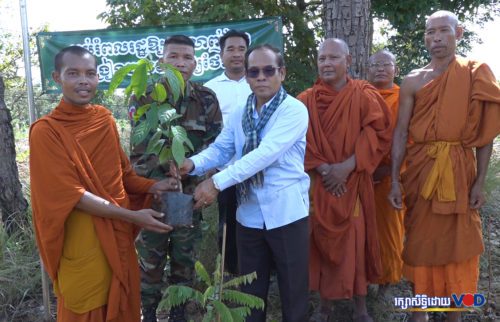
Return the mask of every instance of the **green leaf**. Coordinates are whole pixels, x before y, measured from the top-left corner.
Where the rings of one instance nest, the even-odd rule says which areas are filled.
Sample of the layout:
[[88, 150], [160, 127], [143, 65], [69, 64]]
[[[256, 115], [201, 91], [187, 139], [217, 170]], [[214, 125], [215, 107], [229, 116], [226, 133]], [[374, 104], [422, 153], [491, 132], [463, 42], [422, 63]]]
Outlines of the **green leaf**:
[[141, 143], [145, 140], [149, 133], [150, 129], [148, 123], [149, 122], [140, 122], [138, 125], [133, 128], [132, 136], [131, 141], [132, 141], [132, 145], [135, 146]]
[[196, 273], [207, 286], [211, 286], [212, 284], [212, 282], [210, 278], [208, 273], [203, 265], [200, 261], [196, 261], [195, 265], [195, 269]]
[[148, 143], [147, 150], [146, 148], [146, 153], [150, 153], [152, 154], [159, 155], [165, 141], [164, 139], [161, 139], [162, 132], [161, 131], [157, 131], [151, 138]]
[[233, 287], [237, 287], [243, 284], [250, 284], [254, 280], [258, 277], [257, 276], [256, 272], [253, 272], [248, 274], [236, 277], [224, 283], [223, 286], [224, 288]]
[[[193, 152], [194, 150], [194, 148], [189, 138], [188, 137], [186, 130], [181, 126], [172, 126], [171, 129], [173, 139], [177, 138], [178, 140], [182, 142], [182, 144], [186, 144]], [[185, 156], [185, 151], [184, 154]]]
[[172, 154], [174, 159], [178, 166], [182, 165], [184, 161], [185, 157], [185, 150], [183, 145], [183, 141], [178, 137], [174, 136], [172, 140]]
[[178, 115], [175, 109], [169, 104], [163, 104], [159, 106], [158, 111], [158, 115], [160, 123], [166, 127], [168, 127], [173, 120], [183, 117], [179, 113]]
[[240, 291], [228, 289], [224, 289], [222, 296], [223, 301], [231, 302], [240, 305], [254, 309], [264, 309], [264, 301], [259, 297], [250, 294], [244, 293]]
[[132, 76], [130, 86], [132, 89], [132, 91], [136, 97], [138, 99], [144, 95], [146, 91], [147, 85], [147, 64], [143, 63], [144, 64], [139, 64], [135, 70]]
[[163, 147], [158, 157], [159, 157], [159, 160], [160, 164], [166, 164], [171, 160], [173, 159], [172, 154], [172, 152], [170, 148], [166, 146], [163, 146]]
[[207, 303], [208, 300], [212, 298], [215, 293], [215, 288], [213, 286], [209, 286], [205, 291], [203, 295], [203, 303]]
[[150, 108], [149, 109], [146, 113], [146, 119], [149, 125], [149, 128], [152, 129], [157, 129], [159, 124], [158, 115], [158, 110], [157, 105], [156, 103], [152, 103]]
[[151, 106], [151, 104], [147, 104], [140, 106], [135, 112], [133, 118], [134, 116], [134, 121], [138, 122], [137, 121], [141, 118], [141, 116], [149, 110]]
[[156, 83], [151, 94], [152, 99], [160, 103], [166, 100], [167, 96], [167, 93], [165, 87], [160, 83]]
[[109, 86], [108, 89], [108, 95], [111, 95], [116, 89], [122, 83], [126, 76], [138, 66], [138, 64], [134, 63], [132, 64], [125, 65], [118, 70], [114, 73]]
[[169, 309], [175, 306], [181, 305], [185, 303], [191, 299], [196, 299], [197, 297], [196, 293], [199, 292], [189, 287], [181, 285], [170, 285], [165, 292], [166, 296], [167, 295], [165, 299], [160, 302], [159, 307], [165, 309]]
[[230, 312], [233, 318], [233, 321], [236, 322], [245, 322], [245, 318], [250, 315], [251, 311], [251, 309], [247, 307], [239, 307], [235, 308], [230, 308]]
[[221, 320], [221, 321], [228, 322], [234, 322], [234, 321], [231, 314], [229, 309], [223, 302], [216, 300], [215, 299], [212, 303], [219, 316]]
[[171, 92], [175, 102], [177, 102], [180, 96], [184, 94], [185, 83], [181, 73], [173, 65], [169, 64], [159, 64], [164, 70], [164, 76], [167, 81]]

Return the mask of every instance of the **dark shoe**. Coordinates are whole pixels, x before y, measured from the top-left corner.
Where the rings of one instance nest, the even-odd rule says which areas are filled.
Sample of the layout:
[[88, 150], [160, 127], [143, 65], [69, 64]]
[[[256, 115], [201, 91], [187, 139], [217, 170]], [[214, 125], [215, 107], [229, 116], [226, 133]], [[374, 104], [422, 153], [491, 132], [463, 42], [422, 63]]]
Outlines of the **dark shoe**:
[[156, 308], [149, 308], [147, 309], [143, 309], [142, 312], [142, 322], [157, 322], [156, 312]]
[[186, 318], [185, 317], [185, 305], [182, 305], [178, 306], [172, 307], [169, 313], [168, 320], [168, 322], [187, 322]]

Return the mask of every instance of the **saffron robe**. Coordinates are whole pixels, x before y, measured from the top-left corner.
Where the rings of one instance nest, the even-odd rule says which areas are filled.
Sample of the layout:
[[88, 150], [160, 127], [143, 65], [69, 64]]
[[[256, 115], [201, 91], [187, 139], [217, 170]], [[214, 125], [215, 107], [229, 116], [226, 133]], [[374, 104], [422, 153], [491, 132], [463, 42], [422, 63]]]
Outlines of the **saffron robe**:
[[140, 321], [140, 278], [134, 243], [138, 227], [128, 222], [90, 215], [74, 208], [86, 190], [118, 206], [126, 208], [130, 207], [129, 194], [144, 195], [155, 182], [136, 175], [121, 147], [116, 126], [110, 112], [102, 106], [94, 105], [79, 107], [61, 100], [58, 106], [47, 116], [34, 123], [30, 131], [30, 168], [32, 209], [37, 243], [44, 266], [54, 284], [55, 292], [58, 298], [58, 321], [106, 321], [135, 322]]
[[[389, 150], [391, 138], [390, 115], [385, 102], [375, 88], [367, 82], [349, 79], [340, 92], [336, 92], [320, 79], [309, 89], [297, 96], [308, 108], [310, 121], [307, 136], [305, 167], [313, 177], [312, 193], [314, 202], [314, 213], [311, 217], [310, 262], [310, 289], [319, 290], [322, 298], [329, 299], [351, 298], [355, 295], [366, 295], [367, 282], [374, 282], [381, 272], [380, 258], [376, 227], [374, 195], [372, 173]], [[356, 168], [349, 176], [347, 182], [347, 192], [338, 198], [324, 189], [321, 176], [313, 169], [324, 163], [330, 164], [342, 162], [354, 154], [356, 158]]]
[[[404, 225], [403, 220], [404, 214], [404, 210], [398, 210], [392, 207], [387, 198], [391, 189], [392, 181], [390, 175], [383, 177], [374, 187], [377, 220], [378, 238], [379, 242], [382, 267], [382, 276], [377, 280], [377, 284], [383, 284], [396, 283], [401, 280], [403, 263], [402, 258], [404, 231]], [[391, 114], [391, 126], [394, 130], [397, 121], [399, 102], [399, 85], [395, 85], [390, 89], [378, 89], [379, 92], [386, 102]], [[390, 152], [383, 159], [381, 164], [390, 167]]]
[[[454, 292], [458, 294], [466, 292], [474, 293], [476, 289], [470, 289], [471, 281], [477, 286], [477, 267], [468, 274], [459, 274], [464, 270], [459, 266], [473, 267], [483, 250], [480, 217], [478, 211], [469, 208], [469, 194], [476, 176], [476, 162], [473, 148], [490, 144], [500, 131], [500, 90], [492, 73], [487, 65], [457, 57], [450, 64], [445, 72], [425, 85], [415, 95], [413, 114], [409, 126], [409, 135], [413, 142], [408, 146], [406, 159], [407, 168], [402, 177], [407, 211], [405, 215], [405, 228], [406, 236], [403, 253], [404, 267], [404, 276], [415, 283], [415, 293], [428, 292], [427, 296], [448, 296]], [[450, 287], [440, 285], [446, 282]]]

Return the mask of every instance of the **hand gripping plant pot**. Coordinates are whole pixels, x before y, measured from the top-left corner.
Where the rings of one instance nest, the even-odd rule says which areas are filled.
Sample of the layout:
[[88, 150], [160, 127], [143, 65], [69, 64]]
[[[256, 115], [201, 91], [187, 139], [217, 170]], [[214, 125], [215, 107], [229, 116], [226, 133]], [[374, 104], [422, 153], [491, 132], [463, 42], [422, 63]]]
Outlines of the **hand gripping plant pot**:
[[[135, 146], [148, 140], [145, 153], [156, 156], [160, 165], [164, 165], [168, 169], [172, 164], [177, 173], [178, 168], [183, 162], [187, 151], [194, 149], [185, 129], [175, 122], [182, 117], [176, 112], [175, 105], [184, 93], [185, 83], [181, 73], [171, 65], [159, 63], [162, 74], [154, 73], [156, 67], [149, 59], [141, 59], [135, 63], [126, 65], [114, 73], [107, 93], [113, 93], [129, 74], [131, 74], [130, 82], [124, 91], [128, 98], [133, 94], [137, 100], [147, 95], [147, 103], [141, 106], [134, 112], [133, 117], [136, 124], [133, 128], [131, 136], [131, 143]], [[182, 193], [182, 185], [180, 179], [178, 179], [179, 192], [165, 192], [161, 198], [161, 211], [166, 215], [164, 221], [171, 226], [183, 226], [192, 224], [193, 206], [193, 200], [192, 195]]]

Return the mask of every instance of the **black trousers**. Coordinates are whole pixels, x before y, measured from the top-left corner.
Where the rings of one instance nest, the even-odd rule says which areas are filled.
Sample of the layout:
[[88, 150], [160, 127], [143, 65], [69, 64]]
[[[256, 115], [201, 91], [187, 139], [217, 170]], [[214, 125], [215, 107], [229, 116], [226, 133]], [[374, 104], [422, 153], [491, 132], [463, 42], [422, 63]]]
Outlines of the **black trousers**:
[[[308, 287], [309, 274], [308, 269], [309, 261], [308, 216], [289, 224], [272, 230], [248, 228], [237, 223], [237, 239], [240, 274], [257, 273], [257, 279], [250, 284], [241, 286], [241, 291], [260, 297], [267, 303], [267, 299], [271, 267], [275, 265], [281, 302], [282, 314], [282, 321], [289, 322], [302, 322], [307, 321], [309, 292]], [[264, 311], [258, 310], [253, 310], [251, 316], [245, 321], [256, 322], [266, 322], [266, 308]]]
[[218, 233], [219, 249], [222, 253], [223, 224], [226, 223], [226, 241], [225, 264], [225, 270], [232, 274], [238, 274], [238, 263], [236, 239], [236, 213], [237, 207], [236, 186], [232, 186], [220, 192], [218, 196], [219, 218], [219, 231]]

